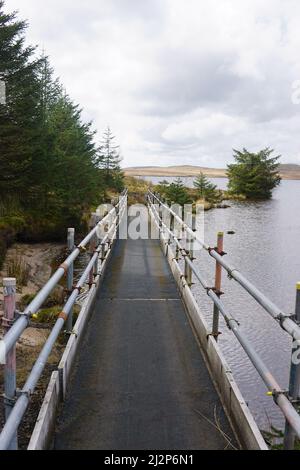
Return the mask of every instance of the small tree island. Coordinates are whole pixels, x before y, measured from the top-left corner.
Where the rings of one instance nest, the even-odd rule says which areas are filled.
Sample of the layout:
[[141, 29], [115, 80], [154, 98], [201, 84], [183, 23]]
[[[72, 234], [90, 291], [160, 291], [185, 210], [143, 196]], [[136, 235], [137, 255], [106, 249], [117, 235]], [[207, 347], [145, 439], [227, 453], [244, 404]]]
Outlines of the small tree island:
[[279, 161], [280, 156], [275, 157], [271, 156], [274, 150], [268, 147], [256, 153], [248, 152], [244, 147], [243, 151], [234, 150], [234, 156], [236, 163], [228, 165], [227, 175], [229, 180], [228, 187], [229, 193], [233, 195], [239, 195], [244, 196], [246, 199], [257, 200], [271, 199], [273, 189], [277, 187], [281, 182], [281, 178], [279, 174]]
[[228, 177], [228, 190], [224, 190], [218, 189], [216, 185], [212, 183], [206, 175], [202, 172], [194, 179], [193, 184], [194, 188], [184, 186], [183, 182], [179, 177], [171, 183], [165, 180], [154, 186], [154, 190], [156, 191], [170, 204], [174, 203], [182, 205], [190, 203], [194, 205], [199, 204], [203, 204], [205, 210], [209, 210], [213, 208], [225, 208], [230, 207], [223, 201], [234, 200], [266, 200], [272, 198], [272, 191], [280, 184], [281, 180], [279, 172], [279, 156], [272, 157], [274, 150], [268, 147], [256, 153], [249, 152], [244, 148], [242, 151], [234, 150], [234, 155], [235, 163], [228, 165], [227, 175]]

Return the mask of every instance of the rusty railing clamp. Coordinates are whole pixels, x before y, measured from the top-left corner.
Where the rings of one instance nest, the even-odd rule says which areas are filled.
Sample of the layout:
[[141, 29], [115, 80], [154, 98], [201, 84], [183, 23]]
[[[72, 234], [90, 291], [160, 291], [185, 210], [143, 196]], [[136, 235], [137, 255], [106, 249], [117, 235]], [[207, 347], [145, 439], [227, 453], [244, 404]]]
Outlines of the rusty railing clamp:
[[278, 404], [278, 397], [282, 395], [286, 396], [289, 400], [290, 401], [291, 401], [289, 395], [289, 391], [287, 390], [273, 390], [269, 392], [266, 394], [273, 397], [275, 403]]
[[208, 340], [209, 336], [211, 336], [215, 338], [219, 338], [217, 337], [223, 333], [219, 331], [216, 333], [212, 332], [207, 334], [207, 338]]
[[2, 394], [3, 400], [4, 405], [11, 406], [9, 407], [14, 407], [15, 404], [17, 400], [17, 396], [13, 397], [15, 398], [8, 397], [4, 394]]
[[16, 399], [17, 399], [22, 396], [25, 395], [28, 399], [30, 401], [32, 396], [36, 393], [31, 390], [25, 390], [25, 391], [21, 389], [17, 389], [16, 392]]
[[227, 272], [227, 276], [229, 280], [232, 280], [233, 278], [232, 273], [235, 271], [239, 271], [237, 270], [239, 269], [236, 268], [232, 269], [233, 270]]
[[300, 322], [296, 322], [294, 318], [293, 319], [294, 315], [295, 314], [291, 314], [281, 313], [274, 318], [279, 322], [280, 325], [284, 330], [283, 323], [286, 319], [290, 319], [294, 321], [294, 322], [298, 324]]
[[82, 286], [73, 285], [71, 293], [75, 290], [78, 290], [78, 294], [79, 296], [83, 288]]
[[238, 326], [240, 326], [240, 322], [234, 318], [233, 317], [229, 318], [228, 316], [224, 316], [224, 319], [229, 330], [232, 330], [231, 322], [235, 322]]
[[207, 251], [211, 256], [211, 252], [214, 251], [218, 254], [223, 257], [223, 256], [227, 255], [227, 252], [223, 251], [219, 252], [218, 249], [218, 247], [208, 247]]
[[74, 335], [77, 340], [78, 337], [78, 333], [74, 331], [75, 330], [69, 331], [65, 330], [64, 333], [66, 335], [70, 336]]
[[206, 290], [207, 295], [209, 294], [211, 290], [216, 294], [217, 294], [217, 290], [214, 286], [212, 287], [207, 287], [203, 288]]
[[31, 312], [26, 313], [18, 310], [15, 310], [15, 317], [14, 322], [18, 320], [21, 317], [25, 317], [29, 320], [33, 315], [33, 313]]

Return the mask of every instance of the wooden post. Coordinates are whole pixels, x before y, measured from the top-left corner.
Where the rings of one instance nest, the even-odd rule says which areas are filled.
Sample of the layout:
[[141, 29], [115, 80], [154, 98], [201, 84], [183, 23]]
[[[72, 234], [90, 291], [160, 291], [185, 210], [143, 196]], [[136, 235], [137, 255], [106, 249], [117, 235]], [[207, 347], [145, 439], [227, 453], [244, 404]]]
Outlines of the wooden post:
[[[213, 316], [213, 321], [212, 334], [215, 338], [217, 342], [218, 339], [219, 331], [219, 312], [218, 308], [214, 303]], [[218, 296], [220, 296], [221, 287], [221, 283], [222, 267], [218, 262], [216, 262], [215, 277], [215, 289]], [[217, 239], [217, 252], [220, 254], [224, 253], [223, 252], [224, 238], [224, 233], [219, 231]]]
[[[4, 369], [4, 392], [5, 414], [5, 419], [7, 420], [14, 406], [16, 395], [16, 344], [8, 353], [6, 357], [6, 363]], [[16, 296], [16, 278], [3, 278], [4, 298], [4, 315], [2, 320], [4, 332], [4, 334], [9, 331], [15, 318]], [[8, 450], [17, 450], [18, 446], [18, 442], [17, 433], [15, 433]]]

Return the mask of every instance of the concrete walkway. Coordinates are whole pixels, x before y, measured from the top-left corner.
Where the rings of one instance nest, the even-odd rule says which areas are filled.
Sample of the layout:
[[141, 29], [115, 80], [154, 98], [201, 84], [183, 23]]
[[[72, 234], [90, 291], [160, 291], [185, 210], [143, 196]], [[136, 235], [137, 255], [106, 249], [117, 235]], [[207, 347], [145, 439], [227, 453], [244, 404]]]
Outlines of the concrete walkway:
[[145, 240], [118, 241], [103, 284], [98, 296], [80, 352], [67, 400], [64, 405], [56, 431], [54, 449], [150, 450], [230, 449], [237, 445], [207, 370], [178, 293], [171, 273], [157, 241]]

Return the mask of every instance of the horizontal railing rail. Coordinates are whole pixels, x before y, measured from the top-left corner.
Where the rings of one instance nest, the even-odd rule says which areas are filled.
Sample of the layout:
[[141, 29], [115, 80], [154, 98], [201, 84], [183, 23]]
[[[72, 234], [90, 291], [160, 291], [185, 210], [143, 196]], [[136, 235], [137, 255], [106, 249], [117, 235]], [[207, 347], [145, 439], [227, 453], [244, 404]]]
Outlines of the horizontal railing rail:
[[26, 308], [0, 343], [0, 349], [3, 353], [3, 355], [8, 353], [10, 350], [18, 340], [23, 332], [27, 327], [30, 319], [39, 309], [51, 293], [61, 279], [66, 273], [71, 264], [76, 260], [82, 251], [86, 251], [86, 247], [93, 237], [96, 235], [97, 231], [101, 225], [105, 225], [115, 213], [116, 209], [120, 208], [122, 202], [127, 196], [127, 192], [116, 206], [111, 209], [111, 210], [89, 233], [66, 259], [43, 287], [34, 299]]
[[[181, 242], [185, 231], [189, 238], [188, 241], [195, 240], [227, 271], [231, 278], [235, 279], [249, 294], [257, 300], [259, 304], [279, 322], [283, 329], [289, 333], [295, 339], [300, 338], [300, 327], [252, 284], [235, 268], [231, 267], [230, 263], [225, 262], [221, 254], [218, 253], [217, 248], [211, 248], [195, 234], [194, 230], [190, 227], [165, 203], [153, 192], [149, 191], [147, 198], [149, 213], [157, 228], [164, 238], [166, 244], [175, 243], [177, 255], [175, 259], [178, 262], [178, 253], [181, 253], [184, 260], [186, 276], [184, 275], [187, 285], [191, 286], [191, 275], [187, 276], [188, 270], [193, 273], [212, 301], [218, 312], [220, 312], [224, 319], [228, 328], [232, 331], [246, 353], [268, 389], [268, 394], [272, 395], [275, 402], [281, 410], [286, 420], [286, 430], [285, 441], [290, 449], [293, 445], [293, 436], [295, 435], [300, 439], [300, 417], [295, 408], [293, 398], [279, 384], [240, 328], [240, 324], [230, 313], [220, 297], [220, 293], [206, 281], [196, 267], [194, 261], [194, 253], [186, 249]], [[172, 230], [164, 222], [162, 215], [162, 209], [170, 213], [181, 228], [182, 237], [177, 237]], [[292, 378], [290, 384], [294, 388], [296, 383], [298, 387], [296, 395], [299, 400], [299, 391], [300, 371], [299, 366], [294, 367], [292, 363], [291, 372]], [[211, 334], [217, 339], [218, 331]]]
[[156, 194], [149, 192], [149, 197], [153, 198], [162, 207], [169, 212], [182, 227], [185, 232], [189, 234], [190, 237], [198, 242], [209, 254], [212, 257], [225, 269], [230, 277], [236, 281], [261, 305], [274, 319], [278, 321], [283, 329], [293, 337], [293, 339], [300, 340], [300, 326], [295, 323], [291, 317], [291, 315], [284, 312], [269, 299], [244, 276], [240, 271], [225, 260], [217, 251], [214, 247], [212, 248], [197, 236], [193, 230], [170, 208], [165, 203], [160, 200]]
[[[90, 232], [59, 268], [21, 315], [12, 327], [4, 337], [1, 343], [5, 344], [6, 356], [14, 346], [27, 326], [32, 315], [38, 311], [51, 292], [80, 253], [85, 250], [86, 245], [95, 237], [98, 241], [92, 254], [89, 262], [79, 280], [71, 291], [67, 301], [41, 351], [23, 387], [20, 391], [12, 408], [0, 435], [0, 450], [5, 450], [9, 448], [11, 443], [15, 436], [30, 401], [30, 397], [34, 391], [57, 339], [79, 295], [91, 272], [99, 275], [99, 263], [103, 264], [107, 259], [111, 245], [117, 235], [117, 231], [127, 208], [127, 191], [125, 191], [117, 204]], [[97, 232], [102, 225], [109, 225], [105, 234], [101, 241], [97, 236]]]

